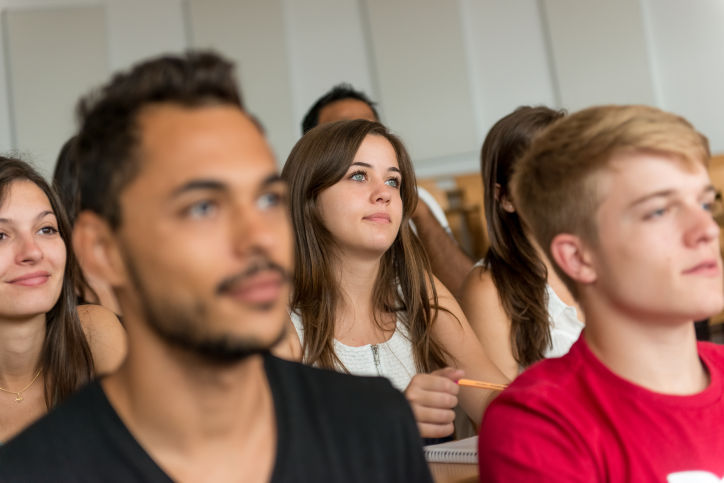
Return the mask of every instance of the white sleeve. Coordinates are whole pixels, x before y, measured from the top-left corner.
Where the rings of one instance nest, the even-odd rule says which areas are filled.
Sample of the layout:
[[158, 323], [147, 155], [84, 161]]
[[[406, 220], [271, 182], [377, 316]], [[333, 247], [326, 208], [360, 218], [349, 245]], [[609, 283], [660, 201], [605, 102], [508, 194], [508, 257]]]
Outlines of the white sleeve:
[[442, 208], [435, 198], [424, 188], [420, 186], [417, 186], [418, 195], [420, 200], [421, 201], [427, 204], [433, 215], [448, 234], [452, 235], [449, 223]]

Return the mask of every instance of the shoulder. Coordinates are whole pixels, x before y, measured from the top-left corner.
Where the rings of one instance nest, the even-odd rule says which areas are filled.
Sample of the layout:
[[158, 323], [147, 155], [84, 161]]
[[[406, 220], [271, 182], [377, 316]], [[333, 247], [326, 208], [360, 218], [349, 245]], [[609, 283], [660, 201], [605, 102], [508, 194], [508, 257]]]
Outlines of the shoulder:
[[346, 402], [355, 406], [366, 406], [371, 401], [382, 399], [392, 401], [393, 405], [396, 400], [405, 401], [400, 392], [394, 389], [387, 379], [379, 377], [370, 377], [354, 376], [334, 371], [314, 367], [273, 357], [268, 357], [265, 362], [266, 369], [270, 379], [270, 383], [289, 393], [292, 387], [313, 397], [331, 401]]
[[[305, 426], [307, 431], [314, 432], [319, 431], [321, 426], [334, 433], [341, 431], [348, 435], [353, 434], [358, 444], [368, 438], [372, 441], [387, 437], [397, 440], [410, 440], [420, 442], [412, 412], [403, 394], [394, 388], [386, 378], [380, 377], [357, 376], [309, 366], [268, 356], [265, 362], [269, 382], [276, 399], [283, 402], [288, 411], [294, 413], [294, 425]], [[329, 437], [329, 434], [318, 434], [319, 438]], [[344, 435], [337, 435], [338, 439]]]
[[494, 421], [496, 414], [515, 415], [516, 419], [507, 423], [526, 425], [522, 421], [531, 418], [549, 419], [554, 415], [556, 420], [579, 418], [581, 411], [586, 412], [592, 396], [588, 389], [588, 383], [593, 384], [595, 375], [580, 353], [579, 349], [574, 346], [571, 352], [559, 358], [544, 359], [532, 365], [520, 374], [491, 404], [488, 411], [493, 410], [489, 419], [487, 411], [484, 416], [488, 424]]
[[492, 402], [484, 414], [479, 436], [481, 478], [493, 480], [503, 476], [511, 480], [522, 479], [540, 481], [577, 481], [599, 475], [600, 453], [602, 445], [611, 433], [610, 415], [614, 414], [622, 396], [602, 381], [587, 353], [580, 340], [564, 357], [541, 360], [529, 367], [504, 391]]
[[9, 481], [15, 481], [12, 477], [29, 476], [39, 477], [43, 475], [33, 472], [40, 472], [42, 467], [49, 471], [62, 465], [69, 459], [78, 457], [81, 446], [87, 449], [84, 442], [90, 434], [98, 431], [98, 426], [93, 420], [96, 414], [94, 410], [99, 404], [99, 394], [100, 388], [97, 382], [93, 382], [59, 405], [52, 411], [37, 421], [16, 437], [0, 447], [0, 466], [4, 477], [10, 476]]
[[43, 481], [168, 481], [163, 473], [131, 435], [109, 402], [99, 382], [94, 381], [67, 399], [7, 444], [0, 447], [0, 481], [6, 482]]
[[[422, 451], [421, 441], [412, 412], [402, 393], [394, 389], [388, 380], [380, 377], [355, 376], [312, 367], [267, 356], [265, 366], [274, 398], [278, 424], [283, 431], [282, 442], [278, 450], [286, 463], [282, 471], [292, 482], [299, 478], [298, 470], [289, 469], [303, 467], [307, 479], [317, 481], [335, 480], [361, 481], [358, 475], [365, 475], [364, 481], [431, 481]], [[310, 451], [309, 441], [314, 441], [314, 451]], [[330, 468], [336, 476], [330, 477]]]
[[709, 342], [698, 342], [697, 346], [699, 354], [705, 361], [709, 367], [710, 371], [716, 369], [719, 373], [724, 374], [724, 345], [717, 344]]
[[[438, 298], [438, 302], [440, 306], [449, 309], [459, 307], [457, 300], [449, 289], [432, 273], [430, 278], [427, 279], [428, 289], [434, 288]], [[445, 305], [452, 305], [452, 307], [448, 307]], [[430, 297], [432, 297], [432, 293], [430, 293]]]
[[[309, 411], [322, 412], [331, 424], [356, 425], [365, 427], [356, 429], [367, 432], [373, 427], [382, 430], [391, 424], [395, 426], [406, 422], [414, 427], [414, 419], [410, 408], [402, 393], [394, 388], [386, 378], [376, 377], [355, 376], [330, 370], [313, 367], [268, 356], [266, 363], [267, 374], [274, 392], [282, 397], [286, 404], [295, 406], [293, 411], [304, 411], [305, 406]], [[354, 414], [354, 422], [349, 418]]]
[[477, 265], [467, 274], [460, 292], [461, 303], [464, 309], [468, 305], [491, 306], [500, 305], [498, 291], [491, 274], [489, 270], [483, 266]]
[[[432, 275], [428, 282], [429, 285], [434, 287], [437, 297], [437, 305], [440, 310], [437, 311], [437, 317], [435, 320], [435, 330], [453, 330], [458, 333], [461, 329], [461, 322], [464, 321], [464, 325], [468, 326], [468, 322], [464, 314], [459, 301], [441, 281], [436, 276]], [[432, 293], [430, 290], [430, 296], [432, 300]]]
[[496, 285], [489, 270], [481, 266], [477, 266], [467, 275], [460, 293], [460, 304], [473, 329], [481, 339], [494, 335], [501, 335], [507, 342], [510, 328], [510, 319], [503, 308]]
[[122, 363], [126, 353], [126, 334], [117, 317], [113, 312], [99, 305], [82, 305], [77, 308], [81, 325], [91, 350], [97, 375], [114, 371]]

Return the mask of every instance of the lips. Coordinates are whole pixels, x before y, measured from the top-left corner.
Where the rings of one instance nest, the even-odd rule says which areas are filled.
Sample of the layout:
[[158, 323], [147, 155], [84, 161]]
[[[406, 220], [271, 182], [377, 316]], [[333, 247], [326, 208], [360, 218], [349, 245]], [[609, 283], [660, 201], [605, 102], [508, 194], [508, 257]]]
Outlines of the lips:
[[276, 303], [284, 286], [286, 279], [276, 271], [263, 271], [249, 277], [229, 286], [224, 290], [223, 294], [232, 298], [240, 302], [255, 305], [267, 305]]
[[719, 265], [715, 259], [704, 261], [683, 271], [683, 274], [688, 275], [715, 276], [720, 275], [720, 269]]
[[50, 273], [43, 271], [36, 272], [30, 273], [14, 278], [7, 282], [16, 285], [31, 287], [39, 286], [45, 284], [50, 277]]
[[378, 212], [380, 213], [375, 213], [364, 217], [363, 219], [367, 221], [370, 221], [376, 223], [391, 223], [391, 219], [389, 215], [388, 214], [383, 212]]

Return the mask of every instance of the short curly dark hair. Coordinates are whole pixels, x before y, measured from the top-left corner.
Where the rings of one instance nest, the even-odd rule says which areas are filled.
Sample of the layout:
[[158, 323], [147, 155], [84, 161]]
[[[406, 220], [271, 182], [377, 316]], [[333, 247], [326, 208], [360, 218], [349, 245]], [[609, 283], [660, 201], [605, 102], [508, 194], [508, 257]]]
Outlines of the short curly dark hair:
[[302, 130], [302, 134], [306, 134], [310, 130], [317, 126], [319, 122], [319, 114], [324, 107], [337, 101], [348, 99], [353, 99], [361, 101], [365, 103], [369, 106], [377, 120], [379, 120], [379, 115], [375, 107], [377, 104], [369, 99], [367, 95], [361, 91], [356, 90], [353, 86], [347, 83], [342, 83], [335, 86], [316, 101], [312, 106], [304, 117], [301, 126]]

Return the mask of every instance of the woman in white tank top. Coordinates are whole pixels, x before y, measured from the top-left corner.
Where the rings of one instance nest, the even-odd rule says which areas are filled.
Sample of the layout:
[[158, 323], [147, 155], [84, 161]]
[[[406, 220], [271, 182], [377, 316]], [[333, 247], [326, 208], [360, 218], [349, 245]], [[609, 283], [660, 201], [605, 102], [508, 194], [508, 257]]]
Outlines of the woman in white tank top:
[[536, 135], [565, 114], [561, 111], [555, 111], [545, 107], [521, 107], [497, 122], [487, 135], [481, 153], [481, 164], [484, 188], [485, 211], [490, 247], [485, 258], [476, 265], [465, 280], [461, 293], [461, 305], [488, 355], [507, 377], [514, 378], [521, 370], [540, 359], [564, 355], [577, 339], [583, 327], [581, 312], [576, 309], [574, 300], [541, 251], [526, 234], [511, 198], [508, 183], [516, 162], [522, 157]]
[[306, 363], [361, 375], [383, 375], [405, 394], [412, 407], [423, 437], [444, 437], [452, 432], [455, 407], [459, 397], [462, 408], [477, 425], [485, 408], [494, 395], [491, 391], [469, 388], [459, 389], [455, 381], [463, 376], [503, 383], [508, 382], [485, 355], [454, 297], [432, 274], [420, 241], [407, 223], [417, 203], [416, 183], [412, 165], [403, 144], [381, 124], [362, 120], [354, 120], [322, 125], [308, 132], [293, 148], [281, 175], [290, 185], [290, 203], [295, 234], [295, 273], [291, 312], [295, 329], [287, 347]]

